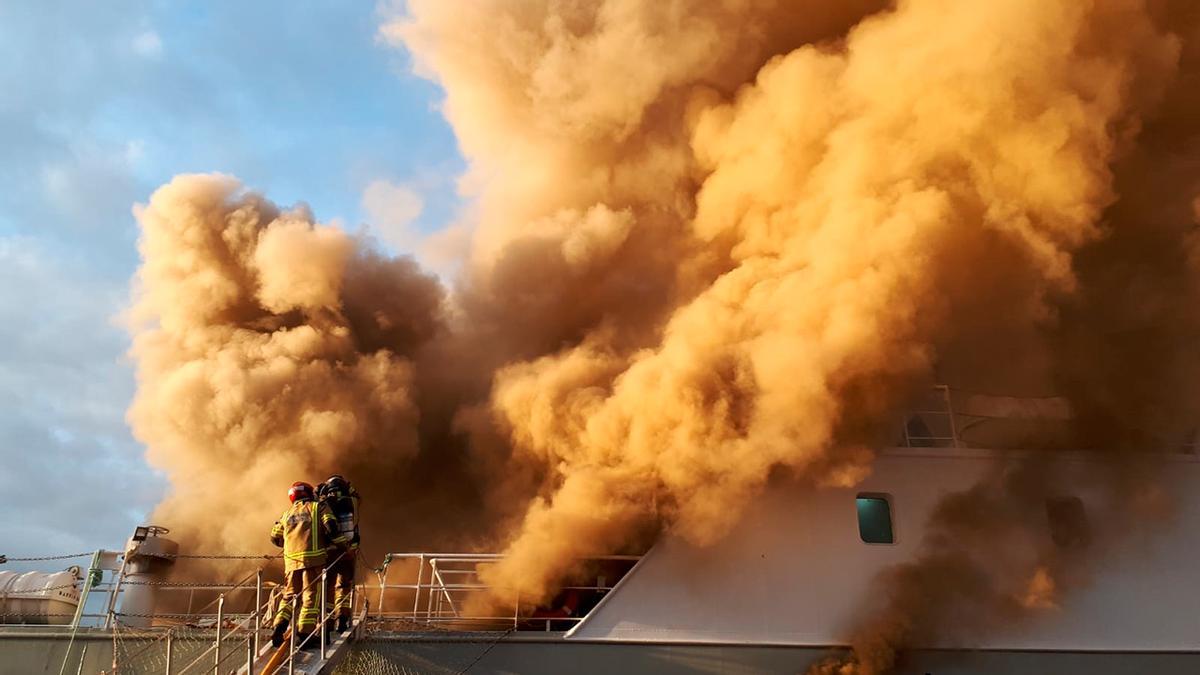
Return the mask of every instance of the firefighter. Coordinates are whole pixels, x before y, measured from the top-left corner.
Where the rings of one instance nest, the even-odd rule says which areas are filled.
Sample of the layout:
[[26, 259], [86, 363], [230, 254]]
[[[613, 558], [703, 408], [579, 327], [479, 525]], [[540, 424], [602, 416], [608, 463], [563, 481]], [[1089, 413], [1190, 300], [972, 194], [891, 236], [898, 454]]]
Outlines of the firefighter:
[[[284, 595], [275, 618], [272, 643], [275, 647], [279, 646], [292, 618], [293, 600], [298, 593], [301, 597], [300, 615], [296, 622], [297, 637], [302, 641], [310, 635], [317, 625], [319, 613], [317, 602], [320, 575], [328, 559], [328, 548], [343, 546], [347, 542], [339, 533], [336, 519], [326, 506], [316, 500], [313, 487], [309, 483], [295, 482], [287, 494], [292, 504], [271, 529], [271, 542], [284, 549], [285, 567]], [[309, 641], [306, 647], [315, 646], [319, 641]]]
[[338, 522], [339, 534], [346, 542], [346, 549], [338, 559], [330, 564], [328, 581], [334, 598], [335, 613], [337, 617], [337, 630], [342, 633], [349, 629], [352, 615], [351, 598], [355, 575], [356, 561], [360, 540], [358, 522], [358, 512], [359, 494], [343, 476], [334, 474], [318, 487], [318, 496], [322, 503], [326, 504]]

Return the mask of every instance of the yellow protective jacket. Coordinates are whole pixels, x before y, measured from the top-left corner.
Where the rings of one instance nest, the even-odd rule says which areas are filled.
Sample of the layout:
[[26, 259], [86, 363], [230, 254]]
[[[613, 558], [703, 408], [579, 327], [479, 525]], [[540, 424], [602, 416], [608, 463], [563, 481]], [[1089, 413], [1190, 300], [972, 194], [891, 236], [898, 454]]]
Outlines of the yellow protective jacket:
[[314, 500], [294, 502], [273, 526], [271, 532], [271, 542], [284, 549], [285, 572], [324, 566], [327, 561], [327, 550], [332, 546], [343, 546], [347, 540], [339, 533], [337, 520], [327, 506]]

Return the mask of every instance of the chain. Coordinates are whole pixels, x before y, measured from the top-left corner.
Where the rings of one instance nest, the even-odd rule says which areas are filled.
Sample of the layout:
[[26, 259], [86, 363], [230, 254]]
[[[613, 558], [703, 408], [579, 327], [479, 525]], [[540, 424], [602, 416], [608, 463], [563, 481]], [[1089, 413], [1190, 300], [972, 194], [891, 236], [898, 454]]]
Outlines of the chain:
[[93, 552], [85, 552], [83, 553], [53, 555], [32, 557], [8, 557], [0, 554], [0, 564], [7, 562], [29, 562], [48, 561], [69, 559], [86, 557], [93, 555]]
[[[248, 586], [244, 584], [220, 584], [200, 582], [179, 582], [157, 581], [135, 581], [127, 580], [121, 583], [124, 586], [146, 586], [172, 588], [188, 588], [212, 590], [234, 590], [239, 589], [254, 590], [255, 586]], [[275, 582], [264, 582], [264, 587], [275, 585]]]
[[40, 592], [58, 590], [68, 588], [75, 588], [78, 582], [70, 584], [65, 584], [47, 587], [25, 590], [19, 590], [11, 591], [7, 594], [11, 596], [33, 594], [42, 593]]
[[[281, 557], [281, 554], [242, 554], [220, 555], [186, 554], [156, 553], [154, 557], [178, 559], [207, 559], [230, 560], [269, 560]], [[11, 557], [0, 554], [0, 564], [7, 562], [35, 562], [61, 560], [87, 557], [93, 555], [93, 551], [84, 553], [23, 557]]]
[[[195, 612], [189, 613], [159, 613], [149, 614], [125, 612], [114, 612], [114, 616], [123, 617], [146, 618], [154, 619], [155, 618], [194, 618], [198, 620], [205, 619], [215, 616], [214, 614], [200, 614]], [[247, 616], [250, 614], [238, 614], [230, 613], [226, 617], [236, 617]]]
[[160, 557], [178, 559], [209, 559], [232, 560], [258, 560], [262, 559], [269, 560], [279, 558], [283, 555], [279, 553], [273, 554], [248, 554], [226, 555], [179, 554], [155, 553], [153, 557]]

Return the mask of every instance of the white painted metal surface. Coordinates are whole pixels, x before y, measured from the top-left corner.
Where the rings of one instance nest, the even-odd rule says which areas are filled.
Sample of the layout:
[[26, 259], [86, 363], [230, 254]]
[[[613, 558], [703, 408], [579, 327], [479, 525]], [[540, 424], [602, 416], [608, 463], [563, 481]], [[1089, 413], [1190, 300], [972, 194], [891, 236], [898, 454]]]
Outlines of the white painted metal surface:
[[120, 601], [121, 621], [126, 627], [145, 628], [152, 625], [152, 617], [156, 609], [159, 583], [165, 580], [166, 571], [174, 562], [174, 557], [179, 551], [178, 543], [161, 535], [167, 534], [170, 530], [155, 526], [139, 527], [134, 536], [126, 544], [123, 566], [118, 575], [117, 588], [109, 604], [110, 626], [118, 594], [122, 596]]
[[[1016, 458], [1011, 453], [945, 448], [924, 450], [896, 449], [881, 454], [870, 477], [856, 488], [815, 490], [776, 485], [755, 504], [735, 532], [711, 548], [698, 548], [670, 536], [661, 541], [567, 637], [571, 639], [646, 642], [818, 645], [843, 644], [879, 572], [891, 565], [910, 561], [917, 551], [925, 521], [941, 495], [971, 486], [984, 473]], [[1011, 649], [1200, 650], [1200, 627], [1195, 616], [1200, 603], [1200, 498], [1200, 461], [1195, 456], [1177, 455], [1165, 458], [1164, 487], [1179, 501], [1173, 520], [1158, 532], [1135, 533], [1120, 539], [1124, 547], [1105, 553], [1087, 586], [1066, 596], [1059, 610], [1049, 610], [1036, 620], [978, 637], [978, 642], [957, 647]], [[891, 495], [896, 544], [864, 544], [858, 534], [855, 496], [865, 492]], [[1061, 458], [1069, 471], [1095, 468], [1085, 454], [1070, 454]], [[1078, 495], [1087, 504], [1088, 494]]]

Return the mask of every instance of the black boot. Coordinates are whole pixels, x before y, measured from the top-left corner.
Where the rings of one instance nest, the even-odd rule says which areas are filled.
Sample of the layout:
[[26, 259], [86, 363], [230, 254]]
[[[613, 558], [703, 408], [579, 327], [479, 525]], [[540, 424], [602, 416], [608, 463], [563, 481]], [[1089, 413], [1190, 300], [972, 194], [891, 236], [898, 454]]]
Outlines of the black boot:
[[302, 650], [314, 650], [320, 648], [320, 636], [314, 629], [305, 634], [296, 637], [300, 641]]
[[282, 643], [288, 627], [288, 621], [281, 621], [274, 626], [271, 638], [271, 643], [274, 648], [278, 648]]
[[340, 633], [346, 633], [350, 628], [350, 617], [346, 615], [342, 615], [338, 617], [337, 631]]

